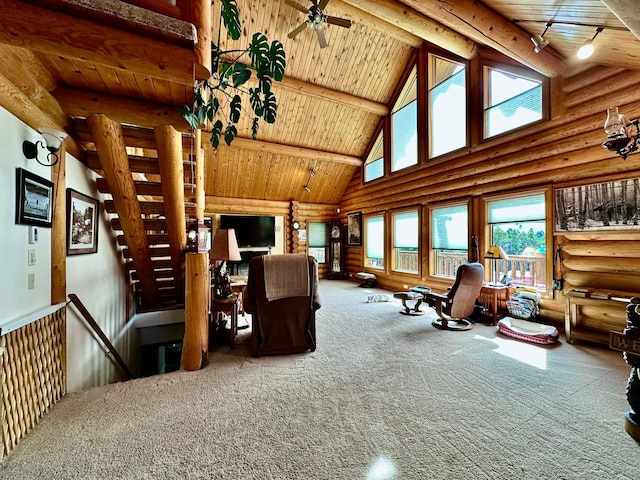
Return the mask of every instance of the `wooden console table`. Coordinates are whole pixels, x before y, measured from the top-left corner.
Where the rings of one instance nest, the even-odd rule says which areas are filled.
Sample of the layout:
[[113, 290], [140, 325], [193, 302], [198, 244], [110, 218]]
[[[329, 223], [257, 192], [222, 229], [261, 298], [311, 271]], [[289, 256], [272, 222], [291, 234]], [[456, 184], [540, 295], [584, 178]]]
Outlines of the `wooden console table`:
[[[626, 327], [626, 305], [631, 299], [627, 297], [612, 295], [609, 299], [601, 298], [591, 298], [589, 293], [578, 293], [571, 291], [565, 293], [566, 302], [565, 311], [565, 335], [567, 343], [571, 343], [575, 340], [584, 340], [609, 345], [609, 331], [613, 329], [621, 331]], [[580, 329], [580, 315], [582, 307], [594, 309], [598, 307], [614, 310], [614, 314], [620, 313], [620, 322], [616, 321], [617, 315], [602, 315], [602, 331], [598, 331], [593, 329]]]

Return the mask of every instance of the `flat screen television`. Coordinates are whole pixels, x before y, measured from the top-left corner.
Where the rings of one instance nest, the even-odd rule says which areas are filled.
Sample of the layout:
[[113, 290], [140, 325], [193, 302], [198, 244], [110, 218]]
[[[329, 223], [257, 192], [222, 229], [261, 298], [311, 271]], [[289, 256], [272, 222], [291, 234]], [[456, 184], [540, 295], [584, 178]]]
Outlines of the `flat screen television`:
[[256, 247], [275, 247], [275, 217], [269, 216], [232, 215], [221, 215], [220, 220], [220, 228], [234, 228], [239, 248]]

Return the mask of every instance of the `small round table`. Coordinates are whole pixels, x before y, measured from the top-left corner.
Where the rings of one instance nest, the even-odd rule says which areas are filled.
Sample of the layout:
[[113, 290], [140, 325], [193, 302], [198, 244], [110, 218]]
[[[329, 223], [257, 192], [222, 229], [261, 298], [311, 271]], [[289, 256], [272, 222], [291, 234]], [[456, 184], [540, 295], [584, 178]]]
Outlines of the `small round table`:
[[[416, 316], [425, 314], [419, 308], [423, 299], [422, 293], [415, 292], [409, 291], [404, 292], [397, 292], [393, 294], [394, 298], [401, 299], [404, 310], [400, 311], [401, 314], [408, 315]], [[409, 307], [406, 302], [408, 301], [414, 301], [416, 302], [413, 307]]]

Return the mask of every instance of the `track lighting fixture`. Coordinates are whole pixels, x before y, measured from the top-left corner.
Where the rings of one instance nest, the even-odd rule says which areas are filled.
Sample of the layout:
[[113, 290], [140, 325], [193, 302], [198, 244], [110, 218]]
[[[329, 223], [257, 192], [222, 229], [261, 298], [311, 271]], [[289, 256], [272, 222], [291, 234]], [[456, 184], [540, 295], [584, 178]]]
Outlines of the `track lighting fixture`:
[[548, 22], [542, 34], [538, 35], [538, 34], [532, 36], [531, 39], [534, 45], [534, 53], [540, 53], [551, 41], [544, 39], [544, 36], [552, 25], [552, 22]]
[[[42, 135], [44, 141], [31, 142], [26, 140], [23, 143], [23, 153], [27, 159], [36, 159], [37, 162], [45, 166], [54, 166], [59, 160], [57, 153], [60, 150], [62, 143], [68, 135], [64, 132], [53, 129], [45, 128], [41, 128], [37, 131]], [[38, 146], [48, 149], [48, 152], [46, 158], [46, 162], [41, 161], [38, 157]]]
[[308, 179], [304, 187], [304, 190], [309, 193], [310, 193], [310, 189], [309, 184], [311, 180], [315, 175], [316, 174], [316, 170], [317, 160], [315, 160], [310, 172], [309, 175]]
[[602, 32], [604, 28], [602, 27], [598, 27], [593, 37], [589, 40], [584, 43], [580, 48], [577, 53], [577, 57], [581, 60], [587, 59], [593, 54], [594, 50], [593, 42], [600, 32]]

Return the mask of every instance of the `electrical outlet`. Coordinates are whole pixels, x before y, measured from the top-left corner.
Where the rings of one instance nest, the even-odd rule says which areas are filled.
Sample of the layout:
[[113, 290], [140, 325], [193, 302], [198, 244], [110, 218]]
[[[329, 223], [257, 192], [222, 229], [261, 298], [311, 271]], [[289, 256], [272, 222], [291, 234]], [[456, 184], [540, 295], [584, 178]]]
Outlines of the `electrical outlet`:
[[35, 249], [29, 249], [28, 252], [28, 266], [32, 266], [36, 264], [36, 253]]
[[406, 284], [404, 284], [403, 287], [404, 289], [408, 289], [408, 285]]
[[28, 289], [31, 290], [35, 288], [35, 273], [29, 273], [28, 276]]

